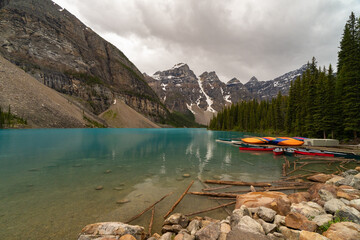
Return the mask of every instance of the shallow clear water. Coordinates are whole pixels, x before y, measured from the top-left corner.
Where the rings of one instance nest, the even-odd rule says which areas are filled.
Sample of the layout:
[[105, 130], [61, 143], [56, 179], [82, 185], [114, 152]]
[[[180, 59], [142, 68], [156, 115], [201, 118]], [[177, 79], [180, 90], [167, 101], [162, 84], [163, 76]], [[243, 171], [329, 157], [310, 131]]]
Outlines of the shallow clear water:
[[[218, 143], [214, 140], [221, 137], [242, 137], [242, 133], [208, 131], [204, 129], [42, 129], [38, 130], [0, 130], [0, 239], [77, 239], [77, 235], [85, 225], [102, 221], [126, 221], [169, 192], [174, 193], [156, 206], [154, 231], [159, 231], [164, 215], [187, 187], [192, 180], [196, 180], [190, 191], [200, 191], [203, 187], [196, 178], [250, 181], [269, 181], [277, 179], [281, 176], [282, 159], [267, 153], [252, 153], [239, 151], [237, 147], [222, 143]], [[217, 206], [217, 202], [206, 197], [187, 195], [173, 212], [189, 213], [210, 207]], [[131, 223], [148, 227], [151, 211]], [[220, 218], [227, 216], [225, 211], [220, 209], [203, 215]], [[115, 201], [129, 199], [129, 203], [119, 204]], [[94, 190], [99, 185], [103, 185], [103, 190]], [[190, 178], [184, 178], [182, 174], [191, 174]], [[240, 188], [231, 187], [228, 191], [233, 191]]]

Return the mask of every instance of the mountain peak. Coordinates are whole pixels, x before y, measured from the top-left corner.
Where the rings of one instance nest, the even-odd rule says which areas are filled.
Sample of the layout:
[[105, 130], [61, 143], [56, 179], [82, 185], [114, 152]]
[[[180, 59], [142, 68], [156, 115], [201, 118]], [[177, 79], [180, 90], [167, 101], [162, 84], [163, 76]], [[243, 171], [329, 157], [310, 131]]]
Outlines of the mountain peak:
[[234, 77], [235, 78], [233, 78], [226, 83], [226, 85], [242, 84], [241, 83], [239, 79], [238, 81], [238, 79]]
[[172, 68], [173, 71], [173, 69], [182, 68], [188, 68], [189, 69], [188, 65], [184, 63], [177, 63], [179, 64], [175, 64]]
[[206, 72], [202, 73], [199, 77], [201, 81], [220, 81], [220, 80], [217, 75], [215, 71], [211, 71], [213, 72]]
[[254, 76], [252, 77], [251, 78], [248, 82], [259, 82], [259, 80]]

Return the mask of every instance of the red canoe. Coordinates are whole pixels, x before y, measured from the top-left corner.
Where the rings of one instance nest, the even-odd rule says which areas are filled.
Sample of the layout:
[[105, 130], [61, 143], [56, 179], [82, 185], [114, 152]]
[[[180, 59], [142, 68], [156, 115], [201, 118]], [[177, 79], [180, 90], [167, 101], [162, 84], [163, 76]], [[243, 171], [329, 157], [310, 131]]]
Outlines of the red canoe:
[[272, 151], [276, 148], [266, 147], [239, 147], [240, 150], [253, 151]]

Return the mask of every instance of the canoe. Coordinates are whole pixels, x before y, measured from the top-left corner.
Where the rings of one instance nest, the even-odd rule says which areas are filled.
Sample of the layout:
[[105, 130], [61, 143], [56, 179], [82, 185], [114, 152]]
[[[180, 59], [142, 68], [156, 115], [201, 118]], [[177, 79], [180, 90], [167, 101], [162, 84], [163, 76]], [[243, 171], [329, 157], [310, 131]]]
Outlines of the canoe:
[[251, 151], [272, 151], [276, 148], [268, 147], [257, 146], [255, 147], [239, 147], [240, 150]]
[[318, 150], [299, 149], [294, 150], [294, 153], [297, 154], [305, 155], [316, 156], [331, 157], [335, 157], [334, 152], [329, 152]]
[[253, 137], [251, 138], [245, 138], [241, 139], [243, 142], [253, 144], [261, 144], [268, 143], [268, 140], [267, 140], [263, 138], [257, 137]]
[[276, 148], [273, 150], [273, 154], [277, 156], [278, 155], [283, 155], [284, 153], [284, 149], [282, 148]]
[[289, 156], [293, 156], [294, 154], [295, 149], [291, 148], [285, 148], [284, 153], [285, 155]]

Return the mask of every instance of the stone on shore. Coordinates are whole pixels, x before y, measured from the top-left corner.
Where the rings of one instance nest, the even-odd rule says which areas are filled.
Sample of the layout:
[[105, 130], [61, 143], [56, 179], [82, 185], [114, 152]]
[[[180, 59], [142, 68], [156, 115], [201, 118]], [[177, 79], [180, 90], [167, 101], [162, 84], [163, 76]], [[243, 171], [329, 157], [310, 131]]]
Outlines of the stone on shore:
[[310, 221], [303, 215], [299, 213], [295, 212], [292, 212], [286, 216], [285, 221], [285, 225], [288, 227], [301, 230], [311, 231], [311, 232], [316, 230], [317, 226], [315, 222]]
[[170, 232], [166, 232], [166, 233], [162, 235], [159, 239], [160, 240], [172, 240], [172, 239], [174, 235], [174, 233]]
[[276, 215], [274, 219], [274, 224], [276, 224], [279, 229], [280, 226], [284, 226], [285, 224], [285, 216], [277, 215]]
[[317, 182], [324, 183], [332, 178], [332, 175], [329, 175], [321, 173], [319, 174], [318, 174], [308, 177], [307, 179], [311, 181]]
[[335, 175], [335, 176], [327, 181], [326, 180], [326, 184], [338, 184], [336, 183], [344, 179], [344, 177], [339, 176]]
[[303, 215], [308, 218], [314, 217], [318, 215], [326, 214], [326, 213], [322, 207], [318, 204], [314, 202], [301, 202], [303, 203], [296, 204], [292, 204], [291, 207], [291, 212], [294, 212], [299, 213]]
[[249, 216], [244, 216], [240, 221], [237, 226], [238, 227], [247, 229], [252, 232], [256, 232], [261, 234], [265, 234], [265, 232], [263, 228], [260, 223], [255, 220]]
[[299, 240], [329, 240], [328, 238], [317, 233], [313, 232], [305, 231], [304, 230], [300, 232]]
[[322, 200], [319, 194], [319, 192], [322, 188], [323, 189], [329, 192], [333, 195], [336, 196], [336, 193], [338, 189], [335, 185], [319, 183], [318, 183], [316, 184], [315, 184], [308, 189], [308, 191], [310, 195], [310, 199], [312, 199], [312, 201], [317, 203], [323, 206], [325, 202]]
[[330, 200], [335, 198], [336, 196], [331, 193], [331, 192], [324, 189], [320, 189], [318, 193], [321, 199], [322, 200], [326, 202]]
[[196, 219], [195, 219], [191, 221], [187, 227], [188, 232], [189, 231], [191, 235], [195, 235], [195, 234], [200, 228], [200, 221]]
[[265, 207], [272, 209], [281, 215], [287, 215], [289, 212], [291, 203], [286, 194], [279, 192], [250, 192], [250, 193], [239, 195], [237, 196], [235, 209], [241, 208], [239, 207], [243, 205], [244, 205], [249, 208], [253, 208], [262, 206]]
[[260, 219], [256, 220], [260, 223], [265, 233], [266, 234], [273, 233], [276, 229], [277, 228], [276, 224], [266, 222], [262, 219]]
[[269, 208], [265, 207], [259, 207], [258, 212], [257, 210], [257, 215], [262, 219], [267, 222], [273, 222], [274, 218], [276, 214], [276, 211], [273, 210]]
[[244, 205], [242, 205], [239, 209], [235, 209], [232, 213], [231, 217], [230, 218], [230, 223], [231, 227], [233, 227], [237, 225], [240, 221], [242, 217], [246, 216], [250, 216], [251, 217], [252, 215], [249, 209]]
[[293, 193], [288, 195], [288, 197], [292, 204], [295, 203], [300, 203], [304, 201], [309, 201], [310, 199], [310, 194], [307, 192], [296, 192], [298, 193]]
[[164, 221], [164, 225], [173, 225], [178, 224], [182, 226], [184, 228], [188, 226], [189, 220], [188, 218], [180, 213], [175, 213], [170, 216]]
[[360, 239], [360, 225], [350, 222], [338, 222], [340, 223], [335, 223], [331, 225], [327, 231], [323, 233], [324, 236], [330, 238], [328, 239], [341, 240], [356, 240]]
[[326, 212], [334, 214], [335, 212], [339, 210], [346, 205], [341, 201], [342, 200], [336, 199], [335, 198], [330, 200], [325, 203], [324, 208]]
[[323, 214], [325, 215], [321, 215], [315, 216], [313, 220], [311, 220], [317, 224], [317, 226], [321, 226], [330, 221], [333, 220], [333, 215], [331, 214]]
[[133, 236], [138, 240], [142, 239], [142, 236], [144, 236], [144, 228], [140, 226], [134, 225], [129, 225], [124, 223], [118, 222], [102, 222], [100, 223], [90, 224], [84, 227], [81, 232], [78, 239], [81, 240], [86, 240], [95, 239], [95, 237], [102, 236], [107, 236], [107, 237], [117, 239], [127, 234], [129, 234]]
[[195, 233], [195, 238], [198, 240], [217, 240], [220, 234], [220, 222], [212, 222]]
[[127, 234], [122, 236], [118, 239], [121, 240], [135, 240], [137, 239], [133, 236], [129, 234]]
[[346, 206], [343, 207], [335, 213], [335, 216], [342, 218], [340, 219], [345, 219], [352, 222], [359, 224], [360, 224], [360, 212], [356, 209], [352, 207]]
[[300, 231], [292, 229], [290, 229], [284, 226], [281, 226], [279, 229], [280, 231], [287, 240], [299, 240], [300, 232]]
[[240, 226], [237, 226], [231, 230], [227, 235], [227, 236], [226, 240], [237, 240], [241, 239], [252, 240], [268, 240], [267, 236], [263, 234], [257, 232], [253, 232], [245, 228]]

